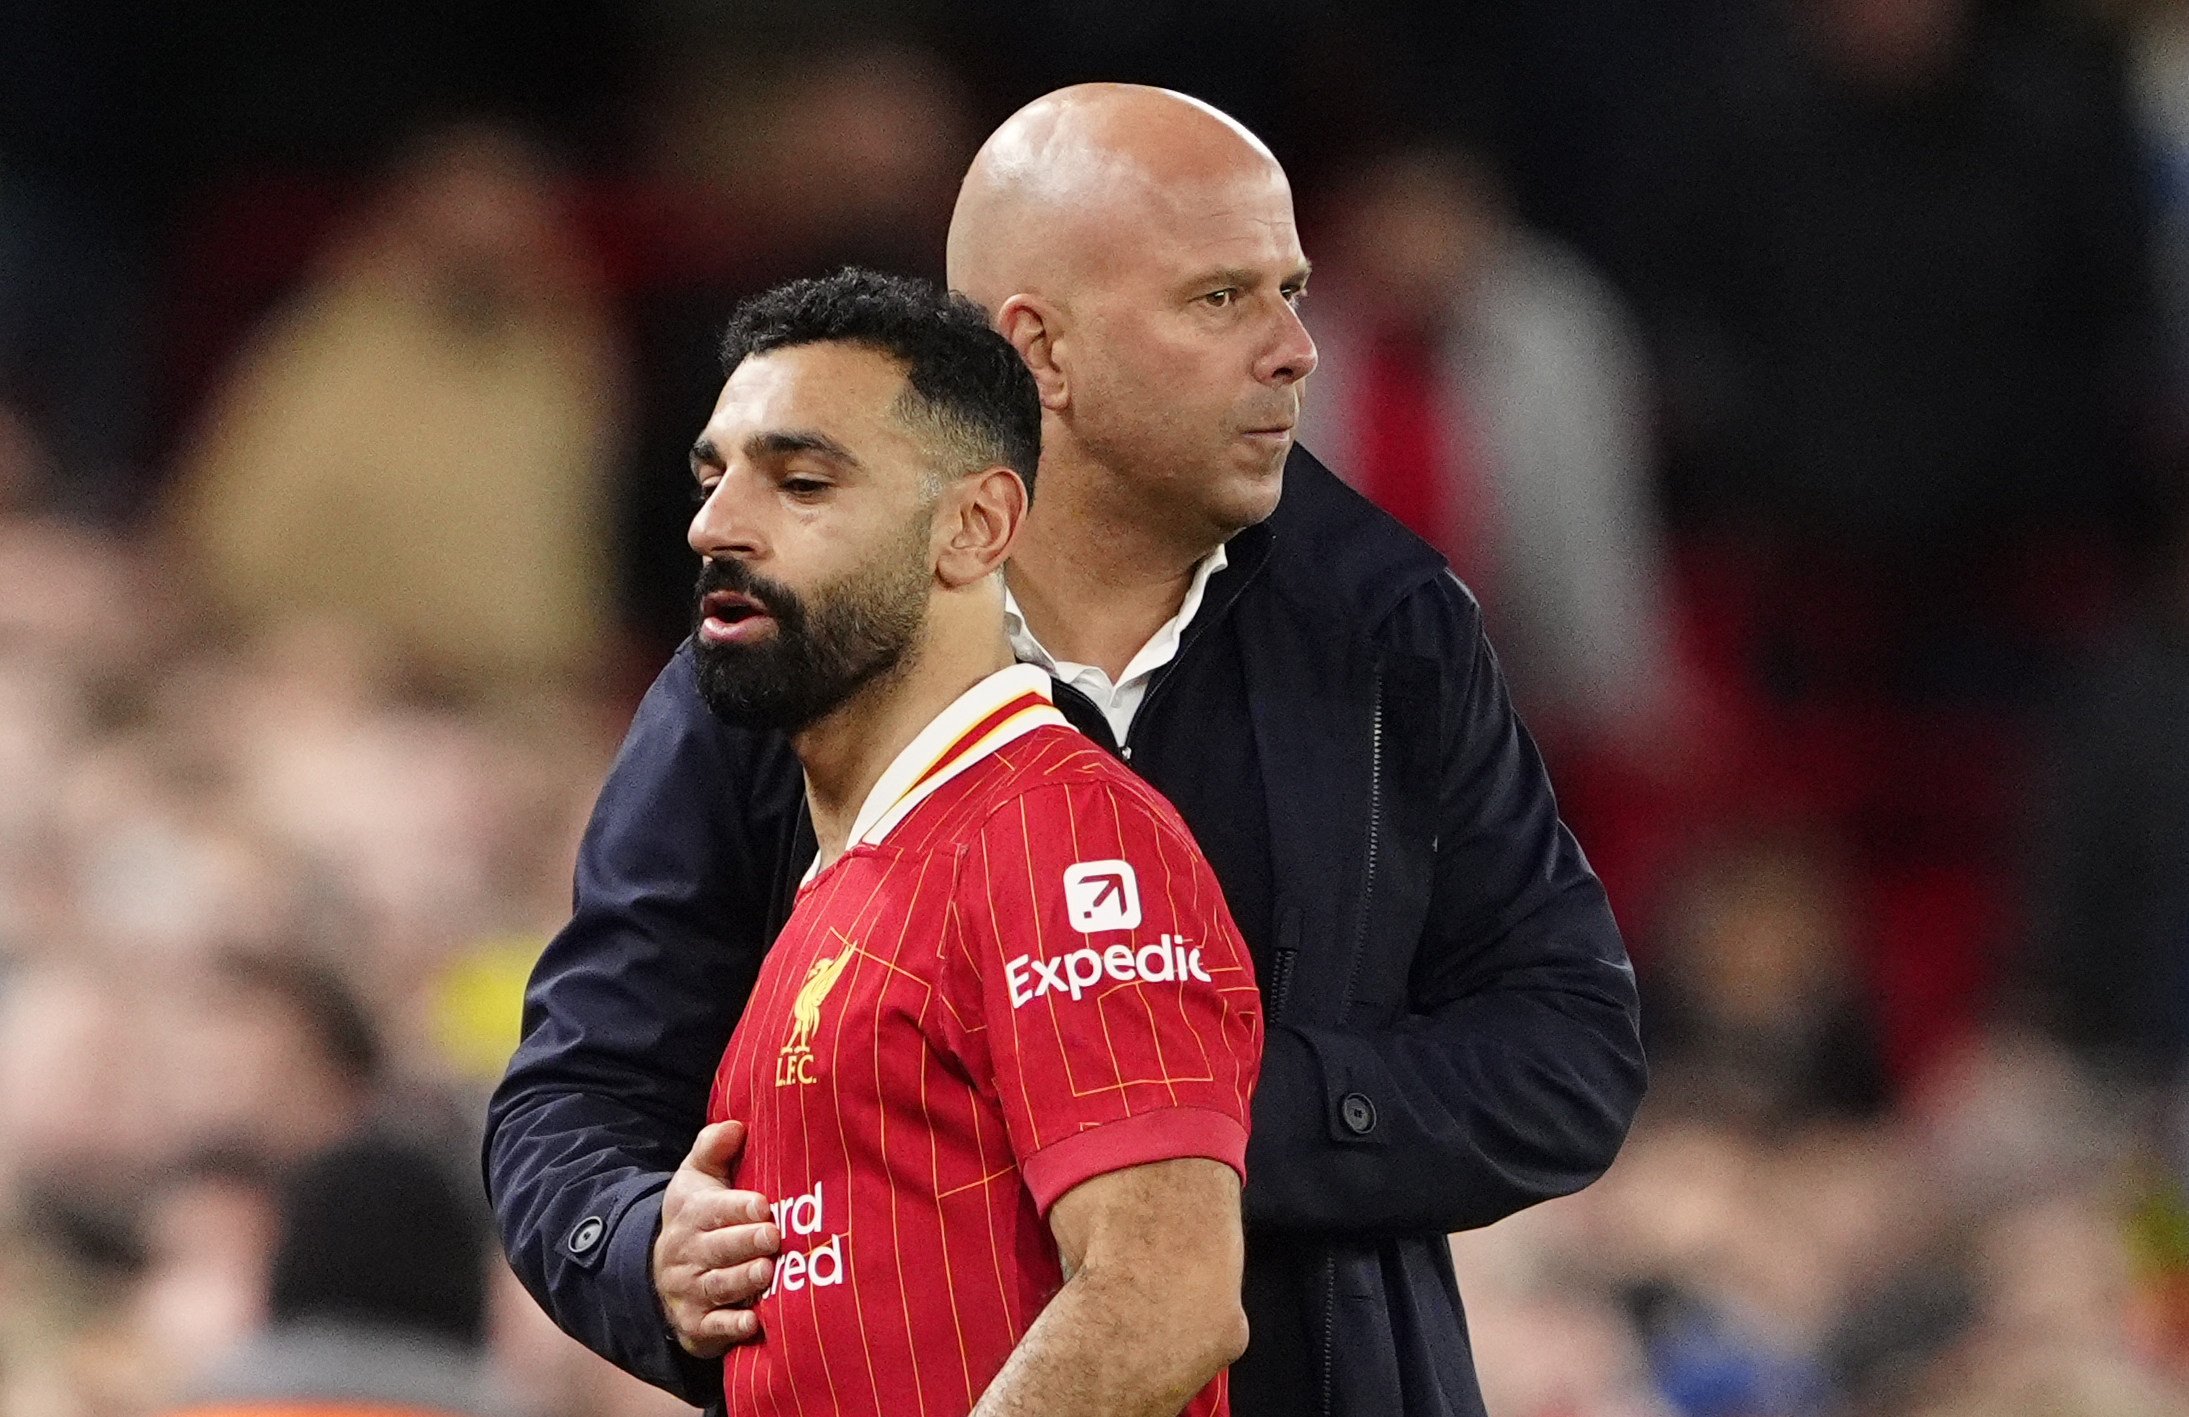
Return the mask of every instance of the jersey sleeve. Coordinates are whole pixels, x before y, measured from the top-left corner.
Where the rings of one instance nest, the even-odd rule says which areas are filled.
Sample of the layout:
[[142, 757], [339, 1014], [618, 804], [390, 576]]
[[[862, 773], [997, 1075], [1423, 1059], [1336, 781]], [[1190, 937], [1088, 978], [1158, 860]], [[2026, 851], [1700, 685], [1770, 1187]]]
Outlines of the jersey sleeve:
[[995, 1088], [1022, 1173], [1042, 1213], [1074, 1186], [1106, 1172], [1160, 1160], [1205, 1156], [1243, 1173], [1248, 1111], [1262, 1049], [1261, 1005], [1252, 966], [1211, 869], [1176, 814], [1136, 785], [1097, 780], [1039, 787], [1001, 806], [969, 844], [958, 883], [953, 1012], [967, 1035], [971, 1067]]

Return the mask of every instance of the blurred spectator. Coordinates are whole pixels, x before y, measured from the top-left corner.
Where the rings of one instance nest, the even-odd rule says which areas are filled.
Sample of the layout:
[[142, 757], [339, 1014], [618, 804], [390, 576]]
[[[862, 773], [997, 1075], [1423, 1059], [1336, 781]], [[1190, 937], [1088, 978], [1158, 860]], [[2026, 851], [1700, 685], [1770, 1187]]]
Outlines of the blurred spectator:
[[177, 630], [168, 578], [149, 568], [140, 548], [60, 519], [0, 519], [0, 643], [11, 655], [26, 654], [67, 663], [80, 674], [127, 664], [138, 665]]
[[235, 818], [228, 770], [198, 742], [151, 729], [126, 735], [115, 734], [75, 755], [50, 809], [48, 841], [67, 877], [51, 883], [73, 893], [67, 904], [74, 928], [91, 942], [110, 945], [148, 971], [166, 959], [192, 965], [195, 957], [218, 946], [255, 947], [303, 929], [310, 871], [264, 833]]
[[339, 1145], [303, 1165], [285, 1188], [266, 1302], [267, 1324], [256, 1339], [214, 1366], [176, 1413], [223, 1414], [247, 1410], [277, 1417], [287, 1414], [499, 1414], [512, 1409], [491, 1379], [485, 1350], [487, 1246], [481, 1206], [437, 1158], [386, 1138], [367, 1136]]
[[1398, 146], [1369, 157], [1327, 203], [1330, 217], [1306, 314], [1322, 356], [1304, 414], [1303, 442], [1441, 550], [1482, 601], [1530, 725], [1647, 755], [1664, 754], [1681, 728], [1673, 627], [1652, 491], [1647, 382], [1636, 333], [1617, 295], [1576, 255], [1515, 221], [1486, 162], [1448, 144]]
[[[1666, 1411], [1685, 1417], [1880, 1417], [1891, 1413], [2170, 1413], [2189, 1400], [2179, 1356], [2151, 1341], [2145, 1321], [2163, 1280], [2130, 1247], [2134, 1133], [2087, 1116], [2131, 1104], [2127, 1095], [2090, 1093], [2058, 1052], [2009, 1036], [1971, 1050], [1908, 1117], [1758, 1127], [1727, 1118], [1707, 1096], [1659, 1095], [1613, 1171], [1596, 1187], [1453, 1242], [1486, 1385], [1499, 1373], [1518, 1416]], [[1586, 1356], [1547, 1366], [1533, 1349], [1549, 1333], [1588, 1334]]]
[[134, 997], [86, 959], [65, 958], [10, 962], [0, 978], [0, 1183], [7, 1191], [88, 1192], [104, 1198], [142, 1179], [145, 1169], [146, 1127], [153, 1120], [140, 1061], [141, 1020]]
[[1918, 1168], [1948, 1192], [1940, 1206], [1962, 1216], [1994, 1211], [2091, 1184], [2122, 1170], [2141, 1144], [2137, 1125], [2146, 1102], [2142, 1091], [2098, 1080], [2079, 1068], [2071, 1055], [2039, 1036], [1999, 1026], [1974, 1039], [1941, 1063], [1906, 1102], [1902, 1117]]
[[2124, 11], [2130, 82], [2146, 154], [2146, 172], [2154, 218], [2154, 265], [2162, 329], [2164, 368], [2174, 442], [2189, 434], [2189, 8], [2175, 0], [2125, 0], [2106, 8]]
[[2052, 523], [2117, 526], [2135, 501], [2128, 453], [2148, 386], [2150, 284], [2145, 193], [2119, 56], [2045, 7], [1958, 0], [1781, 0], [1763, 7], [1722, 7], [1716, 62], [1657, 139], [1650, 203], [1630, 227], [1623, 260], [1664, 357], [1683, 517], [1913, 560], [1930, 570], [1914, 593], [1953, 597], [1956, 565], [1991, 538]]
[[1844, 883], [1816, 846], [1794, 834], [1728, 840], [1705, 854], [1673, 888], [1661, 938], [1644, 978], [1645, 1028], [1657, 1083], [1718, 1117], [1779, 1126], [1832, 1117], [1869, 1117], [1881, 1113], [1889, 1097], [1876, 1032], [1850, 933], [1853, 923]]
[[724, 322], [736, 301], [784, 280], [847, 264], [940, 278], [944, 237], [959, 181], [979, 137], [966, 87], [933, 52], [880, 31], [853, 33], [808, 14], [801, 40], [771, 48], [755, 47], [711, 18], [690, 24], [647, 95], [641, 163], [652, 185], [671, 196], [677, 220], [647, 250], [631, 277], [638, 360], [638, 437], [624, 478], [618, 515], [619, 577], [629, 621], [658, 660], [689, 633], [697, 560], [685, 542], [693, 508], [687, 450], [721, 386], [719, 345]]
[[[144, 237], [79, 175], [36, 171], [17, 164], [0, 145], [0, 508], [18, 499], [83, 521], [118, 521], [129, 514], [144, 477], [150, 265]], [[22, 429], [35, 430], [51, 455], [30, 464], [9, 455], [21, 446]]]
[[215, 1150], [191, 1158], [159, 1183], [139, 1226], [145, 1247], [145, 1269], [135, 1281], [128, 1320], [134, 1331], [133, 1356], [138, 1378], [146, 1392], [157, 1397], [201, 1376], [208, 1365], [235, 1349], [265, 1322], [267, 1280], [278, 1223], [275, 1169], [244, 1150]]
[[693, 1410], [666, 1393], [635, 1380], [561, 1333], [507, 1267], [497, 1266], [490, 1289], [489, 1309], [497, 1371], [525, 1408], [539, 1417], [697, 1417]]
[[373, 1021], [339, 975], [306, 959], [291, 956], [234, 954], [220, 958], [201, 974], [168, 988], [156, 1021], [156, 1094], [162, 1123], [177, 1136], [231, 1145], [282, 1164], [293, 1164], [348, 1136], [364, 1123], [373, 1107], [382, 1067], [381, 1047]]
[[2045, 775], [2033, 798], [2040, 810], [2029, 875], [2033, 896], [2027, 982], [2041, 1016], [2095, 1062], [2124, 1068], [2135, 1076], [2180, 1075], [2189, 1059], [2189, 753], [2183, 752], [2183, 728], [2189, 724], [2189, 516], [2176, 523], [2176, 548], [2137, 612], [2063, 682], [2052, 723]]
[[1942, 1362], [1934, 1384], [1946, 1391], [1915, 1409], [1921, 1417], [2033, 1417], [2073, 1412], [2080, 1417], [2162, 1417], [2182, 1410], [2183, 1392], [2153, 1368], [2148, 1354], [2136, 1351], [2128, 1322], [2136, 1286], [2120, 1233], [2120, 1222], [2099, 1194], [2079, 1190], [2014, 1207], [1983, 1225], [1976, 1246], [1974, 1292], [1982, 1296], [1971, 1331]]
[[1452, 1237], [1455, 1262], [1464, 1290], [1470, 1340], [1480, 1357], [1485, 1409], [1499, 1417], [1664, 1417], [1673, 1410], [1659, 1397], [1637, 1334], [1615, 1295], [1592, 1274], [1578, 1273], [1566, 1248], [1572, 1211], [1537, 1209], [1484, 1229]]
[[67, 1204], [49, 1193], [17, 1191], [0, 1217], [0, 1368], [0, 1411], [11, 1417], [95, 1417], [143, 1410], [144, 1376], [129, 1319], [129, 1287], [144, 1265], [145, 1253], [130, 1228], [109, 1214]]
[[255, 341], [204, 417], [178, 510], [181, 541], [221, 604], [254, 625], [305, 612], [329, 618], [336, 633], [384, 645], [429, 679], [462, 688], [519, 687], [596, 668], [609, 624], [609, 591], [602, 554], [607, 472], [617, 446], [621, 372], [615, 341], [542, 161], [519, 140], [496, 129], [460, 128], [437, 134], [414, 151], [353, 235], [337, 247], [307, 291]]
[[1638, 136], [1632, 217], [1601, 249], [1636, 302], [1659, 358], [1669, 497], [1686, 622], [1705, 679], [1740, 731], [1710, 735], [1731, 764], [1717, 814], [1811, 820], [1839, 842], [1878, 1003], [1880, 1044], [1896, 1081], [1911, 1078], [1979, 1021], [2012, 922], [2010, 873], [2032, 689], [2112, 612], [2126, 544], [2146, 537], [2152, 491], [2143, 468], [2154, 381], [2148, 191], [2120, 53], [2062, 7], [1955, 0], [1778, 0], [1766, 6], [1715, 5], [1676, 101]]

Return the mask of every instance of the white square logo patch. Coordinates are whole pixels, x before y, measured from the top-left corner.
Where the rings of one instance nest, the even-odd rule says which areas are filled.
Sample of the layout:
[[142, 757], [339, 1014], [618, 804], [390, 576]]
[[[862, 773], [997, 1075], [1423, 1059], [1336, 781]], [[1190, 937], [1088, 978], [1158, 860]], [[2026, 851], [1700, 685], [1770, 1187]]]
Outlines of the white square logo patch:
[[1070, 922], [1081, 933], [1088, 934], [1137, 928], [1143, 917], [1134, 869], [1122, 859], [1076, 863], [1065, 870], [1063, 879]]

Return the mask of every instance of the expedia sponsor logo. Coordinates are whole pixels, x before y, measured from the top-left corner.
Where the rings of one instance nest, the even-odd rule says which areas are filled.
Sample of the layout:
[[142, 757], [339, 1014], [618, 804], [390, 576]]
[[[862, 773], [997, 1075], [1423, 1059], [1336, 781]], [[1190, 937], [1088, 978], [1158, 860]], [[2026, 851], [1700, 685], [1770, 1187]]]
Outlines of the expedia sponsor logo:
[[810, 1238], [823, 1233], [826, 1228], [824, 1183], [818, 1182], [809, 1193], [771, 1204], [771, 1217], [784, 1238], [784, 1249], [777, 1259], [772, 1282], [762, 1297], [771, 1297], [779, 1291], [797, 1291], [808, 1287], [821, 1288], [843, 1284], [848, 1274], [848, 1234], [841, 1232], [828, 1234], [825, 1239], [801, 1249], [790, 1249], [794, 1237]]
[[1107, 979], [1118, 983], [1214, 982], [1202, 962], [1202, 950], [1166, 932], [1157, 943], [1136, 948], [1121, 943], [1104, 949], [1084, 948], [1047, 960], [1021, 955], [1006, 963], [1006, 978], [1014, 1010], [1051, 993], [1064, 994], [1076, 1002], [1086, 990]]
[[1134, 929], [1141, 925], [1142, 911], [1136, 875], [1130, 863], [1120, 859], [1073, 863], [1062, 875], [1068, 914], [1073, 927], [1084, 935]]

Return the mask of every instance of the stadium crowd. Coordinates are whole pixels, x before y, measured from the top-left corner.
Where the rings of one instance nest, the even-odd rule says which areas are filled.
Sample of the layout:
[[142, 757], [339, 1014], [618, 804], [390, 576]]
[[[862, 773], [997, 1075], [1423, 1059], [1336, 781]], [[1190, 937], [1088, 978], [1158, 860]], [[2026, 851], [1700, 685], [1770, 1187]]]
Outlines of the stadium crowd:
[[[488, 1254], [473, 1146], [533, 956], [566, 914], [573, 849], [632, 704], [689, 619], [684, 449], [715, 392], [709, 344], [736, 295], [849, 260], [928, 273], [973, 136], [1050, 81], [1098, 74], [1179, 84], [1241, 114], [1293, 168], [1317, 270], [1307, 318], [1323, 349], [1303, 441], [1447, 552], [1472, 587], [1634, 947], [1656, 1082], [1626, 1152], [1601, 1184], [1453, 1242], [1489, 1408], [1500, 1417], [2157, 1417], [2189, 1407], [2189, 424], [2189, 5], [1988, 0], [1724, 0], [1365, 19], [1301, 0], [1284, 35], [1247, 23], [1256, 6], [917, 6], [652, 7], [651, 19], [502, 26], [485, 0], [409, 10], [368, 32], [270, 5], [155, 6], [144, 28], [39, 0], [0, 37], [0, 1417], [124, 1417], [185, 1409], [285, 1331], [370, 1314], [363, 1340], [446, 1356], [451, 1410], [605, 1417], [681, 1410], [563, 1340]], [[150, 44], [166, 45], [147, 114], [104, 102], [143, 77]]]

